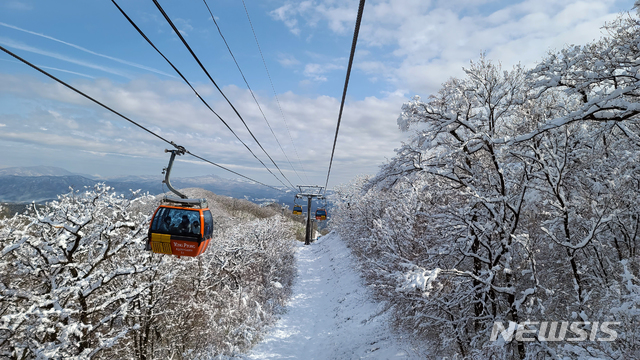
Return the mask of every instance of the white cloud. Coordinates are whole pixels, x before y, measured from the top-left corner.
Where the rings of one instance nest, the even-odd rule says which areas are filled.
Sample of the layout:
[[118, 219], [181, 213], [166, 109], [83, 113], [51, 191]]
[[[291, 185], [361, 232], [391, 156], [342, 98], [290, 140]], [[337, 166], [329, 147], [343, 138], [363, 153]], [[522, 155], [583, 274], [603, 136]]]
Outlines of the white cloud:
[[69, 129], [77, 129], [79, 128], [79, 124], [74, 120], [69, 118], [64, 117], [60, 114], [54, 111], [48, 109], [48, 113], [52, 115], [54, 119], [54, 123], [61, 125]]
[[189, 20], [182, 19], [180, 18], [175, 18], [177, 19], [173, 20], [174, 23], [180, 32], [184, 37], [188, 36], [188, 33], [194, 30], [194, 27], [191, 25]]
[[116, 75], [126, 78], [131, 79], [131, 75], [117, 69], [111, 68], [80, 60], [75, 59], [68, 56], [40, 49], [6, 38], [0, 37], [0, 44], [10, 48], [21, 50], [45, 56], [64, 61], [73, 64], [78, 65]]
[[9, 1], [4, 4], [4, 7], [11, 10], [28, 11], [33, 9], [33, 6], [24, 2], [20, 1]]
[[282, 53], [278, 54], [278, 62], [284, 67], [292, 67], [301, 63], [298, 61], [294, 55], [290, 54], [285, 54]]
[[[425, 8], [413, 7], [413, 13], [405, 11], [394, 11], [396, 0], [378, 2], [365, 20], [369, 24], [363, 28], [362, 41], [370, 46], [392, 46], [395, 59], [398, 63], [390, 62], [395, 69], [390, 81], [400, 84], [408, 84], [413, 91], [427, 93], [433, 92], [449, 77], [462, 75], [461, 68], [473, 59], [477, 59], [481, 52], [486, 52], [490, 59], [500, 62], [507, 68], [519, 63], [529, 66], [540, 60], [550, 50], [560, 50], [564, 45], [586, 43], [601, 36], [599, 29], [604, 22], [614, 18], [613, 1], [593, 1], [527, 0], [484, 15], [477, 11], [468, 11], [474, 15], [462, 16], [450, 6]], [[394, 18], [392, 22], [384, 19]], [[392, 11], [394, 16], [387, 16]]]
[[[366, 4], [350, 86], [337, 143], [330, 186], [347, 181], [358, 173], [375, 173], [385, 158], [390, 158], [406, 136], [397, 129], [396, 121], [402, 103], [415, 93], [425, 97], [436, 91], [447, 78], [462, 75], [462, 69], [483, 52], [506, 69], [519, 62], [527, 65], [537, 62], [549, 49], [558, 49], [567, 44], [588, 42], [598, 37], [603, 22], [614, 17], [615, 7], [628, 0], [479, 0], [370, 0]], [[300, 49], [284, 48], [276, 58], [287, 71], [301, 77], [286, 79], [301, 86], [294, 92], [278, 94], [279, 103], [260, 85], [252, 87], [283, 149], [279, 147], [249, 92], [236, 86], [224, 86], [223, 90], [239, 111], [257, 138], [286, 174], [295, 177], [283, 152], [296, 167], [302, 162], [311, 183], [324, 184], [335, 131], [348, 47], [329, 48], [335, 44], [350, 43], [358, 0], [282, 0], [278, 8], [268, 13], [302, 40], [309, 39], [317, 43]], [[0, 106], [0, 146], [11, 148], [17, 144], [34, 158], [53, 161], [62, 158], [81, 163], [88, 173], [109, 174], [130, 171], [159, 171], [166, 165], [167, 157], [163, 151], [169, 145], [82, 97], [37, 75], [29, 76], [0, 74], [0, 95], [7, 104], [18, 98], [20, 106]], [[13, 41], [10, 46], [124, 77], [124, 83], [103, 79], [70, 80], [73, 85], [161, 136], [184, 146], [195, 154], [269, 184], [278, 184], [213, 113], [208, 110], [185, 84], [174, 79], [140, 78], [123, 70], [108, 68]], [[271, 164], [217, 90], [208, 83], [195, 83], [197, 90], [265, 164]], [[175, 176], [208, 173], [236, 177], [210, 166], [195, 166], [192, 159], [183, 159], [180, 164], [190, 169]], [[106, 56], [45, 35], [1, 24], [6, 28], [58, 42], [97, 56]], [[180, 29], [191, 33], [194, 42], [198, 39], [192, 21], [179, 24]], [[159, 29], [169, 30], [163, 19], [141, 12], [157, 23]], [[352, 98], [358, 89], [370, 85], [373, 90], [358, 92], [377, 96]], [[333, 96], [317, 96], [315, 91], [325, 91]], [[280, 107], [286, 116], [287, 126], [283, 122]], [[97, 162], [93, 154], [101, 154]]]
[[[358, 47], [367, 50], [358, 52], [354, 66], [369, 75], [372, 82], [384, 80], [400, 88], [408, 88], [412, 91], [426, 95], [437, 90], [446, 79], [452, 76], [462, 76], [462, 68], [484, 51], [489, 59], [502, 63], [505, 69], [519, 63], [528, 66], [533, 65], [551, 50], [559, 50], [566, 45], [587, 43], [602, 36], [600, 29], [604, 22], [613, 20], [623, 3], [632, 4], [632, 0], [528, 0], [512, 2], [481, 1], [459, 0], [452, 1], [400, 0], [380, 0], [368, 2], [365, 6]], [[324, 23], [327, 30], [337, 35], [346, 36], [352, 33], [358, 1], [307, 0], [303, 9], [295, 10], [295, 2], [289, 1], [279, 10], [282, 16], [279, 20], [296, 23], [296, 29], [315, 28]], [[307, 65], [305, 75], [317, 81], [324, 81], [326, 71], [316, 63]]]
[[322, 82], [327, 81], [327, 77], [324, 75], [334, 70], [339, 70], [344, 69], [344, 65], [333, 64], [329, 63], [324, 64], [310, 63], [306, 64], [303, 72], [305, 76], [315, 81]]
[[[126, 65], [145, 70], [155, 73], [174, 78], [175, 76], [166, 73], [147, 66], [142, 65], [103, 54], [87, 49], [78, 45], [67, 42], [41, 33], [35, 32], [11, 25], [6, 23], [0, 22], [0, 26], [8, 28], [53, 41], [59, 43], [66, 45], [89, 54], [104, 58], [118, 62]], [[78, 74], [82, 76], [89, 77], [88, 75]], [[65, 71], [67, 70], [54, 69], [60, 71]], [[68, 72], [71, 73], [76, 73], [72, 72]]]
[[[100, 164], [87, 162], [84, 172], [109, 174], [108, 168], [119, 168], [125, 161], [129, 167], [141, 162], [138, 158], [125, 159], [121, 156], [109, 158], [114, 154], [137, 156], [164, 162], [167, 156], [162, 151], [170, 146], [122, 119], [78, 96], [51, 83], [43, 83], [30, 77], [0, 75], [0, 83], [11, 85], [1, 87], [0, 91], [12, 96], [28, 96], [41, 105], [26, 109], [23, 113], [6, 115], [6, 110], [1, 112], [3, 121], [11, 131], [0, 132], [0, 140], [55, 149], [60, 152], [55, 156], [72, 157], [79, 151], [102, 154]], [[84, 81], [74, 84], [130, 118], [160, 135], [185, 147], [195, 154], [269, 184], [279, 184], [209, 110], [182, 84], [172, 81], [146, 80], [140, 79], [123, 85], [104, 80]], [[339, 100], [329, 96], [307, 97], [288, 92], [278, 95], [279, 104], [271, 97], [256, 96], [282, 148], [278, 144], [248, 91], [234, 86], [229, 86], [222, 89], [236, 107], [262, 145], [293, 183], [300, 182], [289, 164], [290, 160], [302, 178], [301, 162], [311, 182], [324, 183], [338, 116]], [[384, 98], [370, 98], [360, 101], [347, 102], [344, 110], [332, 172], [330, 185], [345, 182], [356, 173], [375, 173], [385, 157], [393, 157], [393, 150], [405, 136], [397, 130], [396, 119], [403, 98], [398, 96]], [[264, 163], [277, 172], [227, 104], [215, 96], [206, 99]], [[193, 171], [215, 173], [217, 169], [199, 166]], [[284, 113], [287, 124], [283, 121], [279, 106]], [[232, 176], [227, 173], [218, 173], [223, 176]], [[46, 126], [47, 132], [38, 129]]]
[[276, 20], [281, 21], [289, 28], [290, 32], [297, 36], [300, 35], [300, 30], [298, 26], [298, 22], [295, 17], [297, 13], [295, 5], [291, 4], [286, 4], [270, 12], [270, 16]]

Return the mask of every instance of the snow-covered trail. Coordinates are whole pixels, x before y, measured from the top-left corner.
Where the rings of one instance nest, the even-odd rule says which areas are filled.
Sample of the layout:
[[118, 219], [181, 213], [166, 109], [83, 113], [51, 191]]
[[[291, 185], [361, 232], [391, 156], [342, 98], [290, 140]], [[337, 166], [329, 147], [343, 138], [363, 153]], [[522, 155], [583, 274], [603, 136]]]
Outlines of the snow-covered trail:
[[287, 306], [287, 311], [270, 331], [262, 342], [257, 345], [246, 358], [253, 359], [358, 359], [362, 358], [377, 359], [419, 359], [412, 352], [409, 345], [396, 338], [389, 330], [388, 314], [383, 307], [370, 301], [367, 292], [357, 272], [353, 270], [350, 252], [338, 235], [333, 232], [308, 246], [300, 244], [297, 252], [298, 262], [298, 275], [294, 285], [292, 298]]

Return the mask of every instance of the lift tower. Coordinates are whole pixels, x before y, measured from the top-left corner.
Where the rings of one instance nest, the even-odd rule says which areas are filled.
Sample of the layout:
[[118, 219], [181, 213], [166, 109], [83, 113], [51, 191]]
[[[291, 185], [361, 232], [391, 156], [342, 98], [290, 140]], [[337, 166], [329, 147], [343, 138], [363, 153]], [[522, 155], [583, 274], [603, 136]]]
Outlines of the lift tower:
[[296, 196], [297, 198], [307, 197], [308, 204], [307, 205], [307, 221], [306, 226], [305, 245], [310, 245], [311, 241], [311, 233], [312, 229], [311, 222], [311, 205], [313, 197], [321, 198], [323, 197], [321, 193], [324, 187], [319, 186], [315, 185], [297, 185], [299, 192]]

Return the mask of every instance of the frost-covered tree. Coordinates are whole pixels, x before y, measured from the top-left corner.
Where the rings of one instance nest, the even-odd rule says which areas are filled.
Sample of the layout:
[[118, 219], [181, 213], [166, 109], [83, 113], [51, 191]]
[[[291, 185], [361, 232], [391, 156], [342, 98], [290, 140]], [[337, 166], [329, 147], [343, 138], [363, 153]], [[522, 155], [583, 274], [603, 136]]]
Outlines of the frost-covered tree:
[[[639, 58], [640, 27], [637, 19], [625, 15], [605, 27], [609, 36], [582, 47], [570, 47], [557, 54], [552, 54], [529, 73], [540, 98], [555, 97], [553, 116], [536, 128], [510, 140], [516, 143], [526, 143], [534, 154], [526, 160], [536, 171], [532, 174], [539, 189], [537, 227], [529, 233], [558, 251], [546, 253], [544, 266], [540, 276], [551, 283], [562, 284], [573, 291], [539, 297], [549, 313], [569, 314], [581, 321], [620, 320], [623, 330], [620, 341], [613, 344], [600, 343], [588, 344], [588, 351], [579, 344], [570, 348], [567, 354], [610, 356], [620, 353], [637, 356], [640, 349], [637, 344], [638, 332], [632, 324], [639, 321], [637, 309], [638, 259], [634, 249], [638, 246], [638, 211], [640, 171], [639, 166], [640, 105]], [[561, 278], [558, 274], [571, 274]]]
[[[117, 195], [106, 186], [100, 185], [84, 192], [71, 192], [44, 206], [35, 206], [28, 212], [0, 221], [0, 357], [12, 359], [203, 359], [242, 352], [256, 342], [266, 325], [271, 323], [290, 293], [295, 267], [292, 223], [280, 217], [271, 217], [257, 206], [243, 205], [249, 210], [232, 219], [221, 208], [213, 194], [197, 190], [194, 197], [208, 197], [213, 212], [218, 216], [216, 232], [207, 251], [197, 258], [178, 258], [144, 251], [150, 215], [159, 200], [144, 195], [133, 199]], [[263, 217], [253, 222], [239, 219]]]
[[[423, 213], [422, 222], [428, 222], [431, 228], [421, 241], [438, 249], [438, 255], [405, 262], [410, 278], [423, 271], [439, 271], [440, 277], [450, 283], [450, 287], [440, 289], [438, 297], [430, 297], [413, 316], [417, 318], [428, 312], [423, 321], [430, 323], [436, 318], [447, 331], [442, 333], [442, 339], [454, 339], [463, 356], [469, 354], [468, 344], [476, 343], [486, 336], [486, 331], [494, 321], [506, 319], [517, 322], [521, 319], [520, 306], [536, 287], [518, 288], [514, 268], [530, 268], [530, 261], [519, 240], [522, 205], [529, 186], [528, 168], [524, 162], [512, 153], [511, 148], [493, 141], [514, 134], [522, 121], [522, 104], [526, 102], [528, 94], [524, 71], [520, 67], [506, 72], [483, 58], [466, 70], [466, 79], [450, 79], [438, 93], [425, 102], [417, 98], [405, 105], [398, 121], [401, 129], [408, 131], [412, 126], [416, 128], [414, 133], [398, 152], [398, 156], [384, 167], [372, 184], [380, 183], [382, 189], [399, 181], [404, 182], [415, 174], [419, 181], [409, 181], [412, 185], [409, 190], [415, 194], [406, 197], [420, 204], [389, 209], [386, 224], [393, 227], [394, 212], [408, 219], [418, 213]], [[421, 192], [429, 193], [429, 197], [421, 196]]]
[[142, 197], [132, 201], [123, 196], [117, 196], [107, 186], [99, 185], [84, 192], [75, 191], [65, 195], [43, 207], [34, 206], [30, 212], [5, 220], [0, 228], [0, 306], [0, 350], [3, 357], [17, 359], [41, 358], [45, 359], [88, 359], [115, 343], [126, 334], [127, 329], [119, 326], [130, 307], [130, 300], [136, 297], [145, 288], [124, 286], [120, 279], [146, 270], [148, 256], [141, 255], [145, 238], [147, 220], [145, 216], [131, 212], [132, 205], [147, 198]]
[[[637, 208], [640, 192], [639, 146], [640, 36], [638, 20], [627, 15], [606, 26], [609, 36], [586, 46], [575, 46], [551, 54], [530, 72], [517, 67], [507, 72], [483, 58], [467, 68], [465, 78], [448, 80], [439, 92], [423, 102], [419, 97], [404, 105], [397, 124], [412, 135], [374, 178], [339, 189], [335, 198], [334, 222], [363, 264], [362, 268], [379, 296], [394, 306], [399, 323], [430, 340], [440, 354], [475, 358], [604, 357], [638, 357], [639, 260], [637, 251], [640, 219]], [[489, 342], [493, 322], [583, 321], [589, 331], [597, 321], [620, 321], [618, 340], [614, 342], [585, 341], [576, 343], [514, 340], [504, 344]], [[365, 216], [350, 210], [359, 208], [372, 209]]]
[[147, 272], [144, 278], [151, 286], [136, 299], [126, 321], [131, 330], [125, 340], [105, 354], [105, 358], [120, 357], [133, 347], [136, 359], [158, 359], [173, 358], [206, 359], [221, 355], [231, 355], [246, 351], [258, 340], [264, 327], [272, 322], [290, 294], [295, 268], [292, 224], [279, 218], [257, 220], [220, 230], [215, 234], [206, 253], [196, 259], [165, 258], [153, 272]]

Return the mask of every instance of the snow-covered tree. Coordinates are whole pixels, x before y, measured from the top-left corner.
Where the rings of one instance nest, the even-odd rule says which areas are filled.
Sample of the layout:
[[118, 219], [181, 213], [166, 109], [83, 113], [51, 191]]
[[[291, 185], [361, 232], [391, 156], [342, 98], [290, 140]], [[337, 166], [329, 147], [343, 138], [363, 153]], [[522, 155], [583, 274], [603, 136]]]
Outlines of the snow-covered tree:
[[[597, 357], [638, 357], [638, 320], [638, 239], [640, 220], [638, 209], [640, 177], [639, 160], [640, 31], [638, 20], [627, 15], [606, 26], [609, 36], [586, 46], [574, 46], [552, 54], [529, 72], [517, 67], [507, 72], [483, 58], [466, 69], [466, 78], [448, 80], [439, 92], [423, 102], [419, 97], [404, 105], [397, 124], [412, 135], [374, 178], [339, 189], [333, 200], [337, 204], [333, 216], [342, 236], [361, 259], [366, 276], [380, 297], [394, 305], [399, 323], [424, 336], [442, 353], [478, 358]], [[501, 345], [489, 341], [493, 323], [562, 320], [573, 321], [593, 322], [620, 321], [619, 342], [554, 343], [539, 340], [528, 342], [515, 340]], [[364, 207], [365, 216], [351, 210]]]
[[[271, 323], [290, 293], [295, 267], [292, 223], [280, 217], [269, 217], [252, 221], [232, 219], [220, 208], [215, 195], [207, 193], [213, 212], [220, 217], [214, 238], [205, 253], [197, 258], [178, 258], [144, 251], [151, 211], [157, 206], [157, 198], [134, 194], [135, 200], [120, 196], [102, 184], [84, 192], [74, 191], [44, 206], [33, 206], [29, 212], [0, 221], [0, 357], [12, 359], [125, 359], [207, 358], [244, 351], [259, 338], [265, 326]], [[257, 206], [245, 206], [252, 214], [268, 215]], [[244, 212], [239, 218], [257, 217]], [[203, 197], [199, 189], [195, 195]]]
[[[435, 248], [440, 255], [416, 259], [403, 259], [402, 264], [410, 274], [438, 271], [441, 279], [451, 284], [451, 288], [441, 287], [438, 297], [427, 297], [420, 310], [412, 315], [419, 326], [424, 321], [432, 324], [434, 316], [446, 330], [442, 338], [454, 339], [463, 356], [469, 354], [468, 344], [480, 342], [494, 321], [506, 318], [515, 322], [520, 322], [519, 307], [535, 287], [517, 288], [514, 268], [530, 268], [530, 260], [518, 239], [523, 200], [529, 187], [526, 164], [512, 153], [507, 145], [498, 144], [493, 140], [513, 135], [522, 124], [522, 104], [526, 102], [528, 94], [524, 71], [519, 68], [506, 72], [482, 57], [478, 63], [472, 63], [465, 79], [451, 79], [426, 103], [417, 98], [405, 105], [398, 121], [401, 129], [408, 131], [412, 126], [416, 128], [414, 134], [393, 159], [372, 182], [384, 190], [390, 185], [395, 185], [395, 189], [406, 188], [413, 194], [405, 198], [415, 205], [388, 208], [382, 228], [396, 228], [395, 218], [400, 216], [408, 220], [422, 212], [422, 225], [429, 222], [430, 229], [418, 241]], [[394, 234], [382, 234], [383, 238], [399, 236], [403, 231], [399, 229]], [[421, 192], [429, 193], [429, 197], [421, 196]], [[426, 313], [431, 314], [419, 320]]]
[[220, 355], [230, 355], [245, 351], [257, 341], [264, 327], [274, 321], [274, 317], [289, 295], [294, 275], [293, 238], [292, 225], [278, 217], [245, 223], [222, 230], [215, 234], [206, 253], [196, 259], [165, 258], [155, 271], [147, 273], [147, 281], [154, 286], [139, 297], [135, 305], [135, 315], [131, 311], [127, 321], [132, 330], [127, 339], [109, 352], [112, 357], [121, 354], [131, 347], [136, 348], [136, 359], [173, 358], [205, 359]]
[[143, 287], [123, 287], [121, 279], [148, 269], [143, 249], [147, 223], [146, 216], [130, 212], [133, 203], [147, 200], [144, 196], [133, 201], [117, 195], [104, 185], [98, 185], [93, 189], [84, 192], [74, 191], [42, 207], [34, 206], [28, 214], [17, 215], [4, 221], [0, 227], [0, 303], [2, 307], [0, 321], [0, 349], [3, 357], [18, 359], [88, 359], [115, 343], [126, 334], [127, 329], [119, 326], [130, 307], [130, 301], [143, 291]]

